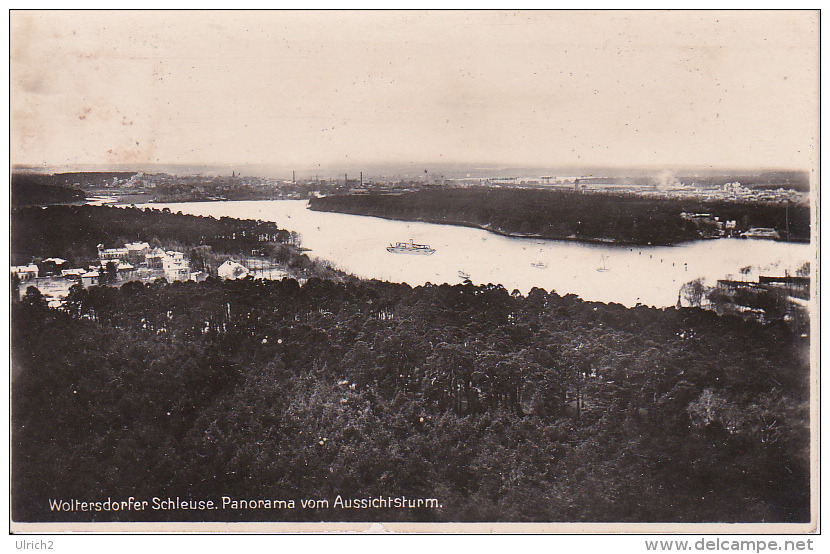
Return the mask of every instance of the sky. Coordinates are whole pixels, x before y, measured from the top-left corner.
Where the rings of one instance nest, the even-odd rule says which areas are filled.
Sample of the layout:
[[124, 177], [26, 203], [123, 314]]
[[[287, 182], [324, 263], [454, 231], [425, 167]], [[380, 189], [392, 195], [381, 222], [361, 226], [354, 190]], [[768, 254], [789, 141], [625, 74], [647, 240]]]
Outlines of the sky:
[[815, 169], [818, 157], [818, 14], [810, 11], [577, 12], [431, 11], [124, 12], [12, 11], [11, 16], [11, 163], [33, 165], [120, 164], [268, 164], [305, 169], [390, 163], [448, 163], [546, 167], [567, 166], [696, 166]]

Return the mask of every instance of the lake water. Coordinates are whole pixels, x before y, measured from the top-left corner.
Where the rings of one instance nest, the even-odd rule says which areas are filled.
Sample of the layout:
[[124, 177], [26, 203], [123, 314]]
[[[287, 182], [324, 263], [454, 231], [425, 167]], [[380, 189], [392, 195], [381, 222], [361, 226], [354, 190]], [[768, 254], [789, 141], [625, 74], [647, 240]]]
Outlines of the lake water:
[[[462, 282], [459, 271], [469, 274], [475, 284], [501, 284], [509, 291], [517, 289], [526, 295], [534, 286], [563, 295], [573, 293], [586, 300], [662, 307], [676, 305], [681, 285], [700, 277], [706, 285], [714, 285], [717, 279], [731, 278], [753, 280], [759, 275], [783, 275], [787, 269], [791, 274], [806, 261], [815, 263], [816, 251], [812, 245], [748, 239], [725, 239], [702, 241], [670, 247], [631, 247], [506, 237], [471, 228], [415, 222], [393, 221], [370, 217], [310, 211], [305, 200], [278, 200], [270, 201], [209, 202], [154, 204], [155, 209], [167, 207], [173, 211], [196, 215], [274, 221], [282, 228], [300, 233], [303, 247], [310, 248], [309, 256], [330, 262], [333, 266], [358, 276], [418, 285]], [[386, 248], [389, 244], [410, 239], [417, 243], [429, 245], [437, 251], [431, 256], [388, 253]], [[753, 269], [745, 277], [739, 271], [748, 265]]]

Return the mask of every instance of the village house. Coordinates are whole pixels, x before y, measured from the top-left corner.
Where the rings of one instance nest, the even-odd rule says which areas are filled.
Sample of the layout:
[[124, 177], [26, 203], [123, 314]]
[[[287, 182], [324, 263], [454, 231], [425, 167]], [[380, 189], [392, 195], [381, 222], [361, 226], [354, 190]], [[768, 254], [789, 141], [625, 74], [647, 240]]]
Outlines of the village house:
[[51, 257], [43, 260], [40, 264], [40, 272], [41, 276], [54, 275], [60, 274], [62, 270], [66, 268], [67, 261], [60, 258]]
[[189, 263], [183, 253], [175, 251], [168, 251], [162, 261], [165, 277], [168, 282], [181, 281], [186, 281], [190, 279], [190, 272]]
[[247, 277], [249, 273], [249, 270], [240, 264], [231, 260], [228, 260], [221, 265], [218, 269], [218, 274], [221, 279], [241, 279]]
[[97, 245], [100, 263], [101, 262], [103, 266], [107, 261], [114, 260], [121, 260], [127, 263], [129, 252], [127, 248], [117, 248], [105, 249], [103, 244]]
[[167, 255], [163, 249], [156, 247], [145, 255], [145, 261], [147, 269], [153, 269], [164, 270], [164, 264], [163, 260]]
[[85, 289], [99, 284], [100, 272], [97, 270], [89, 270], [81, 275], [82, 285]]
[[17, 277], [22, 283], [38, 277], [39, 275], [39, 269], [37, 265], [30, 263], [31, 264], [19, 266], [11, 266], [11, 275]]
[[137, 267], [139, 265], [146, 262], [146, 257], [150, 250], [149, 244], [145, 242], [134, 242], [125, 244], [125, 248], [127, 249], [127, 261], [131, 264]]
[[116, 266], [117, 278], [117, 282], [122, 283], [134, 280], [136, 279], [136, 268], [130, 263], [121, 262]]
[[68, 269], [61, 270], [61, 276], [67, 279], [76, 280], [74, 281], [80, 282], [83, 274], [86, 273], [86, 270], [82, 268], [74, 268]]

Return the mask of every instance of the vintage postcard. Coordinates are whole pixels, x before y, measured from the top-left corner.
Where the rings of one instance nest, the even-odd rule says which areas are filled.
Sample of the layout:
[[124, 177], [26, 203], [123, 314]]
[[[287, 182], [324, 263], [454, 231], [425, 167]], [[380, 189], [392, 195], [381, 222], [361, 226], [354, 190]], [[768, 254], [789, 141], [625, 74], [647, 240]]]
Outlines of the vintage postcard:
[[188, 531], [259, 532], [364, 530], [497, 533], [812, 533], [818, 526], [818, 322], [819, 12], [813, 11], [15, 11], [10, 12], [11, 529], [14, 533]]

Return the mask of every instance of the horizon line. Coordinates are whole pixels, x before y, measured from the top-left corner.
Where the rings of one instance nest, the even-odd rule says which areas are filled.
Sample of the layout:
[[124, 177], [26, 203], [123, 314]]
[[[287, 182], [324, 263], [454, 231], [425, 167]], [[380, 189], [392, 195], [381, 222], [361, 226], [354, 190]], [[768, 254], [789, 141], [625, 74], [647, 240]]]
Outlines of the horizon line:
[[[237, 169], [252, 168], [307, 172], [329, 172], [345, 170], [355, 170], [360, 171], [361, 167], [374, 169], [383, 168], [391, 170], [398, 170], [407, 167], [422, 168], [427, 172], [430, 165], [437, 168], [452, 167], [456, 170], [493, 170], [497, 171], [514, 170], [551, 170], [558, 169], [668, 171], [688, 171], [697, 170], [720, 171], [782, 171], [810, 173], [813, 168], [767, 165], [760, 166], [711, 164], [586, 164], [582, 163], [570, 164], [534, 164], [486, 162], [453, 162], [439, 161], [427, 162], [423, 161], [401, 162], [350, 162], [340, 165], [329, 164], [310, 167], [300, 164], [269, 163], [265, 162], [220, 163], [158, 162], [98, 163], [11, 163], [11, 170], [29, 170], [50, 171], [63, 169], [112, 167], [123, 168], [135, 168], [164, 166], [174, 168], [184, 168], [225, 169], [239, 173]], [[77, 169], [68, 172], [83, 171]]]

